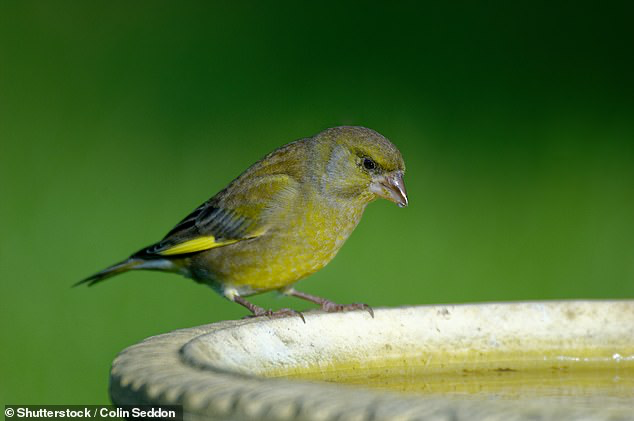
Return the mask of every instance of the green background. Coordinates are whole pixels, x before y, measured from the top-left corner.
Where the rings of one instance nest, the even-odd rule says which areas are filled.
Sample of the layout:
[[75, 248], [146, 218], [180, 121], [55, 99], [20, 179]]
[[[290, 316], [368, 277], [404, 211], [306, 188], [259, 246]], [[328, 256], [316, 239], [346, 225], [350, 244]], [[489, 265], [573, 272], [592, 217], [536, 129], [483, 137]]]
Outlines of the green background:
[[[406, 161], [410, 208], [400, 209], [384, 200], [370, 205], [360, 225], [332, 264], [300, 284], [300, 289], [341, 302], [364, 301], [374, 306], [512, 300], [634, 297], [634, 95], [631, 11], [624, 4], [569, 2], [393, 3], [388, 7], [363, 3], [329, 4], [250, 2], [127, 2], [1, 1], [0, 6], [0, 346], [0, 396], [4, 403], [106, 403], [109, 365], [118, 351], [150, 335], [245, 315], [244, 309], [217, 296], [211, 290], [174, 275], [147, 272], [126, 274], [94, 288], [69, 288], [72, 283], [161, 238], [179, 220], [266, 153], [283, 144], [341, 124], [365, 125], [386, 135], [400, 148]], [[265, 307], [310, 308], [306, 303], [267, 294], [253, 299]]]

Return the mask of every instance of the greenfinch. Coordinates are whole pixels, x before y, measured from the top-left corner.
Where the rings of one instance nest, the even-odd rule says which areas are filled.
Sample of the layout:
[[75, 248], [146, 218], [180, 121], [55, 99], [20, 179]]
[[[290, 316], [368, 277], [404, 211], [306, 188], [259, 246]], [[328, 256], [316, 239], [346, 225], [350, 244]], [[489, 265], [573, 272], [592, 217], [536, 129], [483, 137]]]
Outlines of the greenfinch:
[[196, 209], [170, 230], [162, 240], [131, 255], [128, 259], [107, 268], [77, 283], [92, 285], [115, 275], [132, 270], [153, 270], [177, 273], [209, 286], [226, 298], [247, 308], [254, 316], [297, 313], [286, 308], [274, 313], [248, 302], [244, 297], [273, 290], [319, 304], [323, 310], [331, 312], [355, 309], [372, 309], [364, 304], [340, 305], [326, 299], [297, 291], [292, 285], [317, 271], [330, 262], [360, 221], [366, 205], [378, 198], [385, 198], [402, 207], [407, 206], [408, 200], [403, 180], [405, 166], [400, 152], [390, 141], [375, 131], [362, 127], [345, 126], [327, 129], [312, 137], [301, 139], [278, 148], [250, 167], [221, 191]]

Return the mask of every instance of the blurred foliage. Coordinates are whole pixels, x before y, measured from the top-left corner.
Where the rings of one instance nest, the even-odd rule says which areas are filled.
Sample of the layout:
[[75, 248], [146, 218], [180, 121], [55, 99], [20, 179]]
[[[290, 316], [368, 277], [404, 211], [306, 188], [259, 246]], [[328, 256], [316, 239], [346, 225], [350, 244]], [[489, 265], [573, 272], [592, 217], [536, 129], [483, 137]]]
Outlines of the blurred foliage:
[[[383, 133], [401, 148], [408, 167], [406, 178], [411, 206], [402, 210], [387, 202], [373, 203], [353, 236], [330, 266], [299, 284], [301, 289], [342, 302], [363, 301], [375, 306], [508, 300], [634, 297], [634, 93], [630, 2], [472, 2], [468, 4], [387, 2], [383, 6], [355, 3], [36, 1], [0, 1], [0, 324], [2, 332], [0, 395], [6, 403], [107, 403], [108, 366], [118, 351], [148, 336], [172, 330], [245, 315], [245, 311], [202, 286], [172, 274], [130, 273], [93, 288], [70, 289], [72, 283], [161, 238], [177, 221], [270, 150], [288, 142], [340, 124], [364, 125]], [[253, 299], [262, 306], [307, 309], [308, 304], [268, 294]]]

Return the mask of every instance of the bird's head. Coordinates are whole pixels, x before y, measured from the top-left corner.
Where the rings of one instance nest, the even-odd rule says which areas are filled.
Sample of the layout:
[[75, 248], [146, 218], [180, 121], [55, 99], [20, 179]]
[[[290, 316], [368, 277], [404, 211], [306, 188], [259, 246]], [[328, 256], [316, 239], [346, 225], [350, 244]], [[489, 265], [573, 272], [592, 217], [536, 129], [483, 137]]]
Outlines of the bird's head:
[[362, 127], [343, 126], [325, 130], [314, 137], [317, 146], [316, 151], [323, 165], [319, 172], [320, 184], [322, 191], [329, 195], [339, 198], [355, 199], [367, 203], [379, 197], [387, 199], [402, 207], [408, 206], [408, 200], [403, 178], [405, 170], [405, 165], [400, 152], [390, 141], [375, 131]]

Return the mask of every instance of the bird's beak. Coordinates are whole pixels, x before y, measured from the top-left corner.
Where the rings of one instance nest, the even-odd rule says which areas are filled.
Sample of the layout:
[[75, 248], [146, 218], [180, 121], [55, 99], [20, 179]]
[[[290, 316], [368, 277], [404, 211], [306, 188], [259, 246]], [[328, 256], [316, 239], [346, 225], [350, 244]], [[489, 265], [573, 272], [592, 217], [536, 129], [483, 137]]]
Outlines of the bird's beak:
[[374, 178], [370, 185], [370, 190], [378, 196], [394, 202], [400, 207], [406, 207], [408, 204], [407, 192], [403, 180], [403, 173], [399, 171], [390, 174], [378, 176]]

